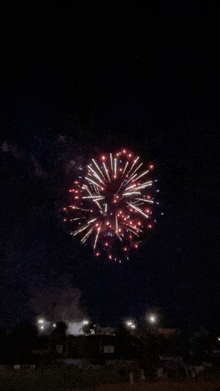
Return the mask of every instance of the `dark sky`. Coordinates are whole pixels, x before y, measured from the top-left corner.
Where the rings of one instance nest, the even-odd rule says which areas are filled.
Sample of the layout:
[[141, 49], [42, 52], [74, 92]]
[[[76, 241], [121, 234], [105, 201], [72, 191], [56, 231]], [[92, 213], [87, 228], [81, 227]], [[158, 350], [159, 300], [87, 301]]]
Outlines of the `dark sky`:
[[[219, 15], [212, 0], [205, 5], [195, 1], [146, 1], [143, 7], [115, 2], [98, 1], [73, 2], [72, 6], [56, 5], [51, 0], [35, 7], [31, 3], [24, 8], [8, 2], [3, 24], [2, 66], [2, 119], [1, 150], [2, 278], [2, 324], [10, 327], [35, 315], [27, 304], [34, 291], [51, 283], [55, 284], [67, 274], [72, 276], [72, 284], [82, 290], [82, 299], [93, 319], [104, 325], [119, 323], [123, 316], [132, 315], [140, 317], [151, 307], [157, 306], [165, 313], [170, 325], [217, 328], [220, 321], [219, 203], [220, 199], [219, 152], [220, 145], [219, 128]], [[154, 161], [160, 190], [160, 206], [164, 213], [154, 233], [138, 253], [134, 255], [129, 263], [114, 265], [108, 262], [99, 262], [93, 258], [91, 249], [80, 245], [69, 237], [60, 223], [58, 212], [74, 173], [74, 162], [84, 164], [99, 152], [118, 149], [123, 146], [133, 149], [145, 162]]]

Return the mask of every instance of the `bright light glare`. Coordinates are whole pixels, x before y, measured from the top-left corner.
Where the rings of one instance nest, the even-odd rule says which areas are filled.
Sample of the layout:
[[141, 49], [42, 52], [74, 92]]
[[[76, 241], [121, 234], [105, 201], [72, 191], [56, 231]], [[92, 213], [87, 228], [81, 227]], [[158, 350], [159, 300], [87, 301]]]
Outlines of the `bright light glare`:
[[42, 330], [47, 331], [45, 330], [49, 329], [50, 325], [51, 327], [52, 325], [49, 321], [44, 318], [38, 318], [36, 322], [37, 323], [37, 327], [39, 331]]
[[149, 315], [148, 317], [148, 321], [153, 324], [157, 322], [157, 317], [156, 316], [152, 314], [153, 315]]
[[90, 324], [89, 323], [89, 321], [87, 320], [83, 320], [83, 324], [86, 325]]
[[136, 326], [133, 320], [129, 320], [125, 321], [126, 328], [127, 327], [131, 329], [136, 329]]

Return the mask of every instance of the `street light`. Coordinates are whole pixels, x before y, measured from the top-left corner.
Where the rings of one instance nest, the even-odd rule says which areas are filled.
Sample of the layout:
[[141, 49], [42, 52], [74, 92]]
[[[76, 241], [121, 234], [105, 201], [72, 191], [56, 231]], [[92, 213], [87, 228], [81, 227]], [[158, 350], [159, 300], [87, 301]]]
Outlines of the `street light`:
[[125, 326], [126, 328], [131, 330], [132, 328], [132, 330], [136, 329], [136, 321], [132, 319], [128, 319], [124, 321]]
[[151, 315], [149, 319], [151, 323], [155, 323], [156, 321], [156, 317], [152, 315], [152, 317]]
[[36, 326], [37, 324], [38, 331], [42, 332], [43, 330], [43, 332], [48, 331], [51, 325], [51, 322], [50, 322], [44, 318], [43, 317], [39, 317], [36, 321]]
[[158, 319], [156, 315], [152, 313], [153, 314], [149, 314], [147, 317], [147, 319], [150, 324], [155, 325], [157, 323]]

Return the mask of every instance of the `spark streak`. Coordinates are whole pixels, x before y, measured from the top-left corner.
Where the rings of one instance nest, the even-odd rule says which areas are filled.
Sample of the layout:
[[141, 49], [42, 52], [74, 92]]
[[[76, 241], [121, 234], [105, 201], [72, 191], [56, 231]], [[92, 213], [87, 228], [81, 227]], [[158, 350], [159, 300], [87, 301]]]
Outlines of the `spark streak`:
[[94, 248], [95, 250], [97, 242], [98, 238], [101, 228], [100, 226], [97, 231], [96, 238], [95, 236]]
[[127, 203], [128, 205], [136, 210], [141, 214], [147, 218], [149, 218], [149, 215], [146, 215], [141, 209], [134, 205], [128, 202]]
[[86, 179], [90, 182], [91, 182], [97, 186], [102, 189], [102, 186], [99, 184], [98, 184], [90, 178], [86, 177], [84, 178]]

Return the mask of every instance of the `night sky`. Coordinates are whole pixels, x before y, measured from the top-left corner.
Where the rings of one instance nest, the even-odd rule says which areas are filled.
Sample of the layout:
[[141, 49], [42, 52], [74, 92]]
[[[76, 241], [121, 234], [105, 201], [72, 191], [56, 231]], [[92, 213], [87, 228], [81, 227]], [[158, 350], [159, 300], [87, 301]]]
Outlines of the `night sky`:
[[[195, 1], [145, 1], [143, 7], [116, 2], [98, 1], [78, 1], [67, 7], [63, 2], [58, 6], [52, 1], [24, 7], [8, 2], [3, 23], [2, 70], [1, 195], [1, 286], [2, 326], [10, 328], [25, 320], [33, 320], [35, 315], [29, 303], [34, 292], [51, 284], [59, 284], [67, 275], [71, 276], [72, 284], [82, 290], [82, 300], [93, 320], [104, 326], [118, 325], [124, 316], [142, 317], [151, 307], [158, 307], [166, 316], [168, 326], [218, 329], [220, 322], [220, 244], [219, 233], [220, 191], [219, 150], [220, 146], [219, 125], [219, 14], [211, 0], [205, 5]], [[99, 153], [116, 150], [125, 147], [137, 152], [146, 163], [154, 162], [159, 190], [160, 211], [164, 213], [153, 232], [142, 248], [131, 257], [131, 261], [120, 265], [94, 259], [90, 247], [83, 246], [69, 236], [60, 221], [59, 212], [78, 167]]]

